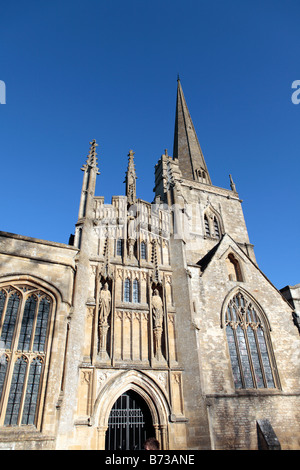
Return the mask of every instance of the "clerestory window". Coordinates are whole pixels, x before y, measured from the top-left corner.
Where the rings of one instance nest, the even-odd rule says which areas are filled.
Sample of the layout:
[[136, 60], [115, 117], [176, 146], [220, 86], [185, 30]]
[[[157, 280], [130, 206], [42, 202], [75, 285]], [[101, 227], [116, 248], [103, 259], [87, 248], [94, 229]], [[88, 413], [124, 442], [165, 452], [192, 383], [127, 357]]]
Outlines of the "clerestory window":
[[0, 425], [8, 426], [31, 425], [37, 426], [39, 411], [42, 402], [41, 397], [43, 374], [47, 360], [47, 348], [50, 322], [53, 306], [53, 299], [45, 292], [30, 285], [8, 285], [0, 288]]
[[274, 388], [277, 386], [276, 382], [275, 367], [271, 352], [271, 345], [266, 325], [264, 323], [258, 308], [244, 293], [238, 292], [228, 303], [225, 315], [226, 332], [233, 375], [235, 385], [235, 389]]

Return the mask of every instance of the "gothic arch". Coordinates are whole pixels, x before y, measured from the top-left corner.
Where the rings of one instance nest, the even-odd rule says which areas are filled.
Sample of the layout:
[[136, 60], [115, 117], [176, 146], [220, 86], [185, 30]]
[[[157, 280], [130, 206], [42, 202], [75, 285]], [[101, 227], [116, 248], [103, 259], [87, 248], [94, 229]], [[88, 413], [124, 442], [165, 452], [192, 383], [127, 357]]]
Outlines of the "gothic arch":
[[204, 234], [209, 237], [220, 239], [224, 231], [223, 223], [221, 215], [212, 205], [210, 202], [206, 208], [205, 208], [203, 212], [204, 230]]
[[262, 320], [268, 331], [272, 331], [270, 323], [268, 318], [263, 309], [259, 303], [247, 290], [240, 286], [237, 286], [230, 290], [226, 296], [223, 302], [221, 312], [221, 318], [220, 320], [221, 328], [224, 328], [225, 322], [225, 316], [226, 310], [229, 300], [239, 293], [240, 292], [246, 296], [256, 307]]
[[41, 289], [46, 291], [52, 297], [55, 302], [59, 300], [63, 301], [63, 297], [61, 291], [54, 286], [55, 285], [49, 283], [38, 277], [33, 275], [19, 274], [8, 274], [0, 277], [0, 287], [10, 284], [13, 284], [17, 288], [18, 285], [22, 285], [26, 284], [36, 288], [37, 289]]
[[108, 421], [111, 409], [118, 398], [128, 390], [132, 390], [139, 394], [144, 400], [150, 411], [154, 428], [156, 433], [156, 438], [160, 441], [162, 450], [168, 449], [168, 418], [170, 415], [170, 409], [167, 398], [161, 388], [147, 375], [139, 371], [133, 370], [120, 373], [117, 377], [113, 376], [109, 382], [102, 388], [95, 402], [94, 422], [98, 425], [99, 440], [98, 438], [98, 449], [104, 449], [105, 445], [105, 434], [108, 427]]
[[[1, 339], [2, 357], [6, 357], [7, 361], [1, 388], [1, 426], [20, 425], [35, 425], [37, 429], [41, 428], [43, 416], [43, 405], [45, 398], [47, 377], [49, 368], [57, 303], [61, 300], [61, 293], [52, 285], [32, 275], [10, 274], [0, 278], [0, 290], [6, 302], [2, 304], [0, 315], [5, 318], [2, 326]], [[13, 305], [10, 301], [15, 295], [20, 299]], [[5, 331], [2, 328], [8, 318]], [[14, 410], [9, 406], [14, 402]], [[30, 402], [30, 407], [24, 406]]]
[[240, 282], [244, 282], [244, 277], [242, 268], [241, 263], [237, 256], [232, 252], [230, 251], [227, 255], [226, 259], [225, 259], [227, 267], [229, 279], [232, 280]]
[[233, 381], [235, 389], [253, 389], [280, 388], [280, 381], [277, 369], [270, 333], [270, 324], [264, 311], [254, 297], [241, 287], [230, 291], [223, 304], [222, 310], [221, 327], [224, 328], [230, 359]]

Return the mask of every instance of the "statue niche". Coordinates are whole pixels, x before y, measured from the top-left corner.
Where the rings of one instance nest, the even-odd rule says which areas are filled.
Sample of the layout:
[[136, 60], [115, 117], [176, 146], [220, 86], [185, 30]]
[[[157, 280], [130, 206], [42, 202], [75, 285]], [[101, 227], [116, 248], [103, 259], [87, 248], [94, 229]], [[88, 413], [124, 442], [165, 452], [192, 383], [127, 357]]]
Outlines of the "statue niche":
[[155, 288], [153, 293], [152, 300], [152, 317], [153, 321], [154, 343], [154, 352], [156, 360], [162, 360], [162, 342], [163, 320], [164, 311], [163, 308], [163, 303], [161, 297], [157, 288]]
[[109, 327], [109, 322], [108, 322], [111, 311], [111, 293], [109, 289], [109, 285], [106, 281], [103, 286], [100, 290], [99, 297], [99, 315], [98, 319], [99, 335], [99, 354], [101, 358], [106, 357], [107, 353], [107, 335]]

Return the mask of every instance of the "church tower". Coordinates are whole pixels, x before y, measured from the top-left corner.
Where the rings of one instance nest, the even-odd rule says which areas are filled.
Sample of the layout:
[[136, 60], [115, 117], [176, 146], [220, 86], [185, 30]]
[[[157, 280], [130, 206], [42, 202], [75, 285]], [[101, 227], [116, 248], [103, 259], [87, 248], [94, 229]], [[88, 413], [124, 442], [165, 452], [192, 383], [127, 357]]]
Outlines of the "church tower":
[[[173, 158], [165, 151], [155, 169], [155, 193], [170, 209], [172, 216], [172, 232], [170, 238], [170, 262], [173, 275], [173, 288], [176, 313], [178, 358], [183, 367], [183, 391], [187, 420], [187, 439], [189, 447], [220, 449], [233, 448], [256, 448], [258, 429], [261, 434], [264, 425], [278, 441], [273, 426], [285, 442], [289, 439], [295, 443], [294, 436], [281, 433], [280, 422], [286, 410], [291, 420], [293, 415], [293, 399], [287, 398], [285, 394], [299, 389], [296, 383], [297, 372], [290, 362], [289, 377], [285, 367], [278, 367], [278, 362], [285, 363], [279, 352], [281, 340], [281, 325], [283, 312], [287, 321], [285, 328], [285, 336], [296, 345], [298, 333], [293, 325], [290, 307], [258, 267], [253, 246], [250, 242], [242, 209], [242, 203], [230, 174], [230, 189], [213, 186], [183, 93], [181, 83], [178, 79]], [[286, 408], [280, 418], [273, 410], [274, 397], [279, 395], [284, 400]], [[239, 423], [240, 416], [252, 416], [243, 431]], [[237, 439], [236, 428], [240, 434]]]

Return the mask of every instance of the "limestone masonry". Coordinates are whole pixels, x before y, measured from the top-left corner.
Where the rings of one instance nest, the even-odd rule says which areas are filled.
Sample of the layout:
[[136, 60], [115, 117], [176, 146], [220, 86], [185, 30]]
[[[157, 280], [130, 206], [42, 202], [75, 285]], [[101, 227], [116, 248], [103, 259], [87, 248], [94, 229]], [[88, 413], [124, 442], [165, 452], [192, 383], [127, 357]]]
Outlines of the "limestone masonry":
[[97, 142], [92, 140], [86, 162], [82, 167], [83, 181], [75, 233], [68, 245], [0, 232], [0, 449], [141, 450], [147, 437], [155, 437], [163, 450], [240, 449], [300, 449], [300, 285], [285, 287], [279, 292], [259, 269], [252, 244], [249, 239], [239, 196], [230, 175], [230, 190], [213, 186], [179, 80], [178, 82], [173, 157], [166, 150], [155, 167], [155, 197], [152, 203], [137, 198], [136, 175], [133, 150], [129, 150], [124, 195], [114, 196], [109, 204], [94, 193], [98, 173]]

